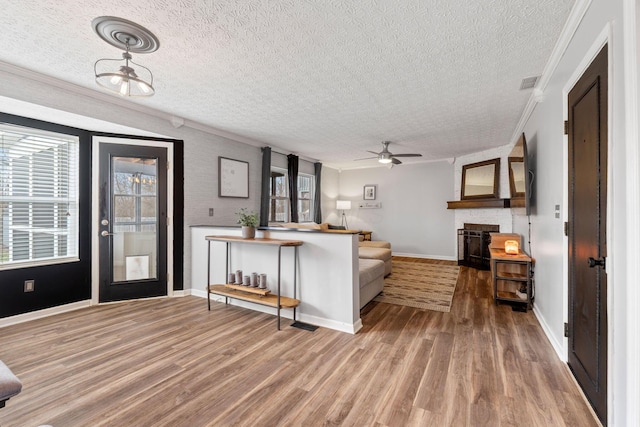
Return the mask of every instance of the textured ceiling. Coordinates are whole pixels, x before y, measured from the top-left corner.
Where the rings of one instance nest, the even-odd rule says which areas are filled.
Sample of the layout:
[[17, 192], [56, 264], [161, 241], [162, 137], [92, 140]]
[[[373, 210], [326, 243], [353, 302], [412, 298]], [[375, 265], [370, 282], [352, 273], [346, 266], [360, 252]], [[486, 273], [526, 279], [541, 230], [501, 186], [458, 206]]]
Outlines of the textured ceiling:
[[392, 140], [391, 153], [418, 152], [427, 160], [448, 158], [508, 144], [532, 90], [519, 90], [522, 78], [541, 74], [575, 0], [235, 0], [144, 0], [132, 1], [75, 0], [21, 1], [0, 0], [0, 60], [99, 91], [93, 77], [93, 63], [101, 57], [119, 58], [122, 53], [94, 35], [90, 22], [97, 16], [112, 15], [134, 21], [154, 32], [160, 41], [159, 51], [148, 55], [134, 54], [134, 59], [153, 70], [156, 95], [133, 102], [337, 166], [350, 167], [371, 164], [367, 161], [354, 163], [353, 159], [367, 157], [366, 150], [381, 151], [381, 140]]

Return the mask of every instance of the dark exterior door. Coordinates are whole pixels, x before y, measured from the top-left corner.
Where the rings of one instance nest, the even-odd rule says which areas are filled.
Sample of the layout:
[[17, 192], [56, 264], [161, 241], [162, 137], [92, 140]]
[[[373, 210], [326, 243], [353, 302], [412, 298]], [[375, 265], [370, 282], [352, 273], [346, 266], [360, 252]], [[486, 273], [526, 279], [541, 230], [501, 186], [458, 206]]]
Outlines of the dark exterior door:
[[607, 254], [606, 242], [607, 196], [607, 119], [608, 67], [607, 50], [605, 46], [568, 95], [569, 115], [569, 211], [569, 349], [568, 364], [602, 423], [606, 425], [607, 415], [607, 278], [605, 261]]
[[99, 157], [99, 234], [99, 302], [105, 302], [167, 295], [167, 148], [157, 147], [101, 143]]

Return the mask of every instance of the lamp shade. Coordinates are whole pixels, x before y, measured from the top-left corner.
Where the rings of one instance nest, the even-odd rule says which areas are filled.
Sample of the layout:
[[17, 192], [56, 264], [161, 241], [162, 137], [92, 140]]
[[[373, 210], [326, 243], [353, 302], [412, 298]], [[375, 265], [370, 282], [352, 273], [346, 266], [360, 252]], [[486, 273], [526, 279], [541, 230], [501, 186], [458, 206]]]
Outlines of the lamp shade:
[[351, 208], [351, 201], [339, 200], [337, 200], [336, 207], [336, 209], [341, 210], [350, 210]]

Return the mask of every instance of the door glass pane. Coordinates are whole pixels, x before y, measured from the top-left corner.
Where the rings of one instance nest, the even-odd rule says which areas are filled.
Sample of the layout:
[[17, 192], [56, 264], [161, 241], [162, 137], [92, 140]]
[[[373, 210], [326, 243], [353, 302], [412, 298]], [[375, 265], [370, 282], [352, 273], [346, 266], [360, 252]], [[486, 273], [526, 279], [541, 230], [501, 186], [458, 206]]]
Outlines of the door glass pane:
[[158, 236], [157, 231], [158, 222], [157, 211], [157, 160], [128, 157], [113, 157], [111, 166], [112, 216], [111, 220], [113, 237], [112, 254], [112, 269], [114, 282], [122, 282], [136, 280], [157, 279]]

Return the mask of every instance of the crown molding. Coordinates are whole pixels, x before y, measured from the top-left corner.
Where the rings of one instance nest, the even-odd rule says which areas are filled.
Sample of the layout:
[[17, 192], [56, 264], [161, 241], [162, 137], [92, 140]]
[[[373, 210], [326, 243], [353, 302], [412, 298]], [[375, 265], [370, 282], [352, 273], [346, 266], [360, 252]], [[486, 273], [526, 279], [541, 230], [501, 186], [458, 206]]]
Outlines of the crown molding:
[[549, 59], [535, 88], [532, 92], [524, 109], [519, 121], [511, 138], [513, 145], [518, 140], [536, 105], [544, 100], [544, 92], [577, 30], [593, 0], [577, 0], [572, 9]]

